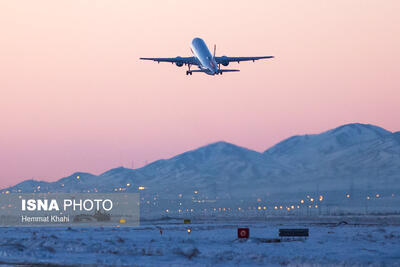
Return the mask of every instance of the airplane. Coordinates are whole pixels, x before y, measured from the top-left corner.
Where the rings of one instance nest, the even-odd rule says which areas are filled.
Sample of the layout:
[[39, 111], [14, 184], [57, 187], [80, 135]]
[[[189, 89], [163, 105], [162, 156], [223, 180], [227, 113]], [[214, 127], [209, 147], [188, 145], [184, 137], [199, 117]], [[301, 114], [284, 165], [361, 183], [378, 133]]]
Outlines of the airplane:
[[[188, 66], [188, 70], [186, 71], [186, 75], [192, 75], [193, 72], [205, 73], [209, 75], [221, 75], [225, 72], [237, 72], [241, 70], [235, 69], [221, 69], [221, 65], [228, 66], [230, 62], [253, 61], [263, 59], [273, 58], [273, 56], [247, 57], [228, 57], [226, 56], [216, 57], [216, 47], [214, 44], [214, 53], [212, 56], [205, 42], [200, 38], [194, 38], [191, 43], [191, 50], [194, 56], [190, 57], [180, 57], [180, 56], [173, 58], [139, 58], [142, 60], [149, 60], [159, 62], [169, 62], [179, 67], [186, 65]], [[199, 70], [192, 70], [190, 66], [198, 66]]]

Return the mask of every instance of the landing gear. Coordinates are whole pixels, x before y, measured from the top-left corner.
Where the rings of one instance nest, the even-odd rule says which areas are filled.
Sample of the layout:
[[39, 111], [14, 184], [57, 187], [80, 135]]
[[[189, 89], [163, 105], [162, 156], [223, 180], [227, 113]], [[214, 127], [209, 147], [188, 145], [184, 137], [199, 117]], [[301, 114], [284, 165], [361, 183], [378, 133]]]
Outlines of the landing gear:
[[192, 71], [190, 69], [191, 65], [189, 63], [188, 66], [188, 71], [186, 71], [186, 75], [192, 75]]
[[221, 70], [221, 65], [219, 62], [218, 67], [218, 74], [222, 75], [223, 73]]

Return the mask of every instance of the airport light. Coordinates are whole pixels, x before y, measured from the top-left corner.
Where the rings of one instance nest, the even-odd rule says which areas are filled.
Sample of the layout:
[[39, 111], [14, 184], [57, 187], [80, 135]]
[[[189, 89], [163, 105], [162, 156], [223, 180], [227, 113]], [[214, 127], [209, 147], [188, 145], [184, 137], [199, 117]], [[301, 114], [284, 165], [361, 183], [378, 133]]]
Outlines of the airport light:
[[367, 196], [366, 199], [369, 200], [370, 200], [370, 196]]
[[75, 179], [78, 179], [79, 181], [80, 177], [79, 175], [75, 177], [77, 178]]
[[261, 210], [261, 207], [259, 206], [256, 208], [259, 210]]
[[296, 207], [293, 205], [292, 204], [291, 209], [294, 209]]
[[301, 202], [302, 205], [304, 202], [304, 200], [299, 201]]
[[126, 186], [129, 187], [130, 185], [130, 183], [127, 183]]
[[346, 197], [349, 198], [350, 198], [350, 194], [347, 194]]
[[380, 196], [380, 194], [376, 194], [376, 198], [379, 198]]
[[314, 200], [314, 198], [311, 198], [310, 201], [313, 202]]
[[275, 206], [274, 209], [277, 210], [278, 208], [279, 207]]
[[267, 208], [268, 207], [264, 206], [263, 209], [266, 210]]
[[198, 194], [198, 191], [196, 190], [195, 189], [194, 194]]
[[146, 188], [143, 186], [139, 186], [138, 189], [140, 190], [144, 190]]
[[318, 205], [315, 205], [315, 208], [318, 208]]
[[321, 194], [319, 197], [319, 198], [320, 203], [323, 199], [323, 196]]

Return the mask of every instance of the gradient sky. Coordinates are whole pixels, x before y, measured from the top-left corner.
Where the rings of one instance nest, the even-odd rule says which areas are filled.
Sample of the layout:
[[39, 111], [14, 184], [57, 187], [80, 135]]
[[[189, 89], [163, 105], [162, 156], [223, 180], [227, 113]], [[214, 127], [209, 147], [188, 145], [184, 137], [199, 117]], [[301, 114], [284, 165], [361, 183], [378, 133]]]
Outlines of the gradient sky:
[[[400, 0], [355, 0], [315, 1], [293, 0], [267, 1], [119, 1], [115, 0], [77, 1], [6, 1], [0, 1], [0, 187], [8, 186], [29, 178], [53, 181], [77, 171], [85, 171], [97, 174], [118, 166], [137, 167], [160, 158], [165, 158], [216, 141], [223, 140], [261, 152], [281, 140], [295, 134], [316, 133], [350, 122], [371, 123], [393, 131], [400, 131]], [[221, 76], [199, 75], [185, 76], [186, 69], [167, 64], [138, 61], [139, 57], [191, 56], [189, 47], [192, 37], [203, 37], [209, 47], [217, 43], [217, 55], [238, 56], [275, 55], [275, 59], [229, 66], [242, 69], [240, 73], [228, 73]]]

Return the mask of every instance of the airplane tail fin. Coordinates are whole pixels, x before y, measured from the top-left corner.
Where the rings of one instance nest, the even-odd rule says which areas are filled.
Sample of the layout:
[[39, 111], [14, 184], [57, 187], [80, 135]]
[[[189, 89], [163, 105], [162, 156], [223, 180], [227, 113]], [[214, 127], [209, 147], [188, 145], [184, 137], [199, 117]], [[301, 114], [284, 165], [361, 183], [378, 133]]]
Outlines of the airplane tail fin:
[[214, 44], [214, 51], [213, 58], [215, 58], [216, 54], [216, 44]]

